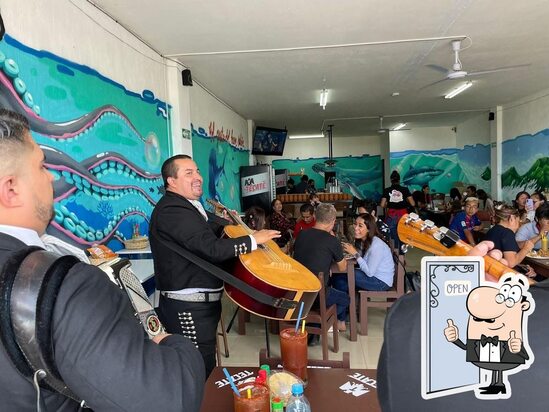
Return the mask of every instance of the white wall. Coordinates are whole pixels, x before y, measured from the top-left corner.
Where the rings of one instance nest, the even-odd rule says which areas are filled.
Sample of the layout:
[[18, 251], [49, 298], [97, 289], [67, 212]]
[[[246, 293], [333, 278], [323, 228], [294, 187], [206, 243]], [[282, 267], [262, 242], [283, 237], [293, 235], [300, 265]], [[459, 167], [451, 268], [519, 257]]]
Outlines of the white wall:
[[456, 147], [462, 148], [466, 145], [484, 144], [485, 145], [490, 143], [490, 122], [488, 119], [489, 111], [483, 112], [476, 116], [470, 119], [456, 125]]
[[[313, 139], [287, 139], [282, 157], [274, 156], [255, 156], [257, 162], [270, 164], [273, 160], [286, 159], [304, 159], [324, 157], [328, 157], [329, 153], [328, 138], [315, 138]], [[363, 154], [376, 155], [380, 155], [381, 151], [381, 146], [380, 137], [376, 136], [353, 137], [339, 137], [333, 138], [333, 157], [356, 156], [362, 156]]]
[[238, 114], [196, 83], [193, 87], [189, 87], [190, 93], [190, 115], [192, 124], [195, 129], [202, 127], [207, 131], [211, 122], [215, 122], [215, 130], [222, 130], [224, 134], [230, 129], [235, 137], [243, 136], [244, 141], [244, 146], [248, 149], [248, 123], [246, 119]]
[[409, 150], [436, 150], [456, 147], [456, 134], [452, 129], [453, 126], [439, 127], [415, 128], [408, 130], [389, 132], [390, 146], [390, 152], [399, 152]]
[[59, 56], [94, 69], [130, 90], [140, 93], [145, 89], [152, 90], [159, 99], [167, 101], [167, 86], [164, 60], [157, 54], [112, 20], [84, 0], [1, 0], [1, 11], [7, 33], [19, 41], [30, 47], [49, 51]]
[[511, 139], [524, 134], [534, 134], [544, 129], [549, 128], [549, 89], [547, 89], [535, 94], [503, 106], [502, 108], [503, 124], [503, 140]]

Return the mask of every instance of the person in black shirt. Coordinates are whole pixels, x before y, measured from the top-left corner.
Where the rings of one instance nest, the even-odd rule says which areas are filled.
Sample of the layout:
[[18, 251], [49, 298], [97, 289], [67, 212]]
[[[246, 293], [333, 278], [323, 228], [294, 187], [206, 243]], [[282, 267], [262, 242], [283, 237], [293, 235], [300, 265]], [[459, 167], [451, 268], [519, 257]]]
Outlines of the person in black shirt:
[[315, 274], [322, 272], [324, 276], [324, 286], [326, 293], [326, 304], [328, 308], [335, 303], [337, 307], [338, 329], [342, 331], [346, 329], [345, 322], [347, 309], [349, 305], [350, 299], [347, 293], [335, 289], [330, 286], [330, 276], [332, 263], [335, 263], [339, 271], [345, 271], [346, 267], [342, 246], [338, 238], [334, 236], [332, 231], [336, 220], [336, 210], [332, 204], [322, 203], [317, 207], [316, 214], [316, 222], [313, 228], [303, 230], [297, 238], [294, 245], [294, 258]]
[[295, 191], [294, 193], [302, 194], [303, 193], [307, 193], [307, 190], [309, 186], [309, 179], [307, 175], [302, 175], [300, 182], [295, 186]]
[[[499, 250], [503, 253], [503, 257], [507, 262], [509, 267], [514, 267], [520, 264], [526, 256], [534, 247], [534, 243], [530, 240], [526, 240], [521, 249], [515, 238], [515, 234], [520, 225], [519, 212], [514, 208], [504, 204], [500, 204], [495, 209], [495, 218], [496, 225], [487, 232], [484, 240], [488, 240], [493, 242], [495, 246], [494, 248]], [[525, 275], [534, 277], [535, 273], [531, 270]]]
[[386, 209], [385, 220], [391, 231], [391, 236], [395, 242], [395, 246], [400, 250], [400, 240], [397, 231], [397, 226], [400, 219], [407, 211], [408, 207], [415, 207], [415, 202], [408, 188], [400, 185], [400, 174], [395, 170], [390, 174], [391, 186], [384, 189], [380, 204], [382, 208]]

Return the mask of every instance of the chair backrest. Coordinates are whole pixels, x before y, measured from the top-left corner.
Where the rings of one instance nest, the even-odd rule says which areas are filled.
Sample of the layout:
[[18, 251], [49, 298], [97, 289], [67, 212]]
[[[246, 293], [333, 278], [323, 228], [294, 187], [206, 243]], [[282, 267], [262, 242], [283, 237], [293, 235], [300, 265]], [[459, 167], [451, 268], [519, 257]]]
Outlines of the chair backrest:
[[[346, 369], [350, 369], [350, 352], [343, 352], [342, 356], [342, 360], [330, 360], [312, 359], [308, 359], [308, 366], [311, 367], [336, 368]], [[262, 348], [259, 353], [259, 365], [268, 365], [272, 369], [277, 369], [282, 368], [282, 359], [277, 357], [268, 357], [267, 353], [265, 348]]]
[[395, 276], [394, 281], [395, 289], [398, 295], [399, 296], [403, 295], [405, 291], [405, 262], [404, 255], [397, 255], [398, 259], [395, 263]]

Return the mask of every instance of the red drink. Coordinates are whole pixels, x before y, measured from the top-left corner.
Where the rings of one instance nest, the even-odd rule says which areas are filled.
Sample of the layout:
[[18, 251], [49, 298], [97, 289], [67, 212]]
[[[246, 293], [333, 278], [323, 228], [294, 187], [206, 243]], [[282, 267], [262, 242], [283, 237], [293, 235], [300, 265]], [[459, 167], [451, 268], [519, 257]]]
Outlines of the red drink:
[[307, 358], [308, 360], [307, 332], [302, 333], [300, 329], [296, 334], [294, 327], [280, 331], [280, 344], [282, 361], [284, 369], [294, 374], [305, 382], [307, 382]]
[[240, 395], [240, 397], [233, 392], [234, 406], [234, 412], [270, 412], [270, 392], [267, 386], [265, 385], [254, 382], [247, 382], [237, 385]]

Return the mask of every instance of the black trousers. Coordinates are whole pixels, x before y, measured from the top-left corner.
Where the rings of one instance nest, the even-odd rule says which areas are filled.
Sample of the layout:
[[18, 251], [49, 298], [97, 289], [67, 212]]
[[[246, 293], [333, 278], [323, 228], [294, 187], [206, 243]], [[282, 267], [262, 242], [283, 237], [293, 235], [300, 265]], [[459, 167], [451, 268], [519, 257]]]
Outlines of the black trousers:
[[221, 313], [221, 301], [209, 302], [187, 302], [167, 298], [161, 295], [159, 303], [159, 316], [168, 333], [176, 334], [180, 334], [191, 339], [202, 355], [205, 364], [206, 380], [216, 365], [216, 346], [217, 328]]

